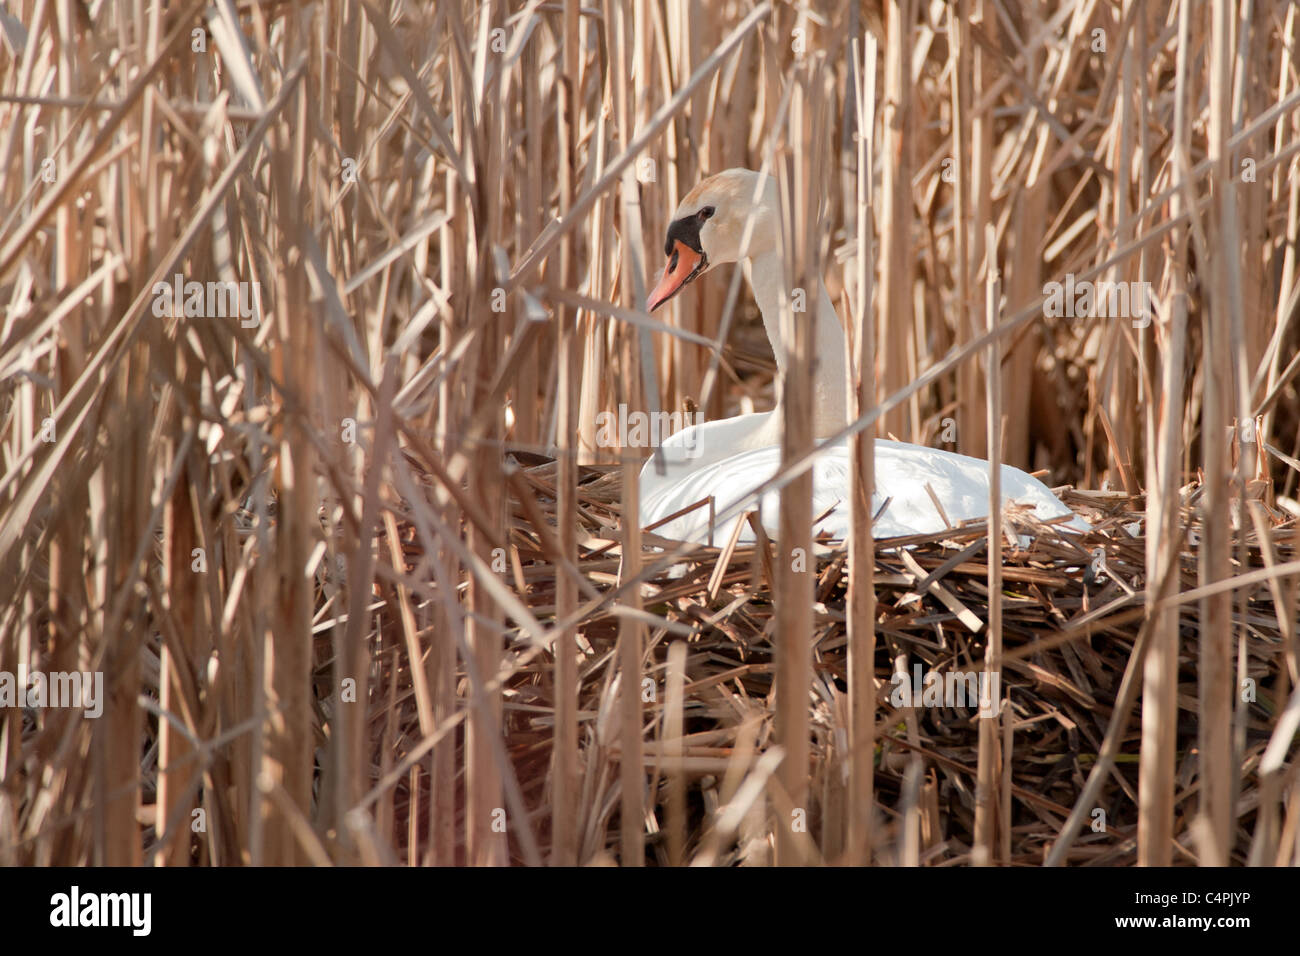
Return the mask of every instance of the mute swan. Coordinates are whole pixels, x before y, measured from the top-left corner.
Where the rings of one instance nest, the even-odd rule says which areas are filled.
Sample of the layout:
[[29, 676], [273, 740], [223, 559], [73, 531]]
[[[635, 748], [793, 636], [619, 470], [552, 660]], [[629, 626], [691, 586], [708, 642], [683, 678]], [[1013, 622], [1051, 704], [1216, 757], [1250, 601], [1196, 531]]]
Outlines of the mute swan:
[[[713, 521], [779, 471], [782, 418], [779, 408], [771, 412], [743, 415], [683, 428], [660, 443], [666, 472], [659, 474], [653, 455], [643, 467], [640, 478], [640, 517], [643, 528], [711, 496], [714, 514], [705, 506], [655, 528], [655, 533], [671, 539], [722, 545], [746, 510], [758, 510], [762, 527], [773, 537], [779, 524], [779, 493], [767, 492], [756, 507], [751, 502], [725, 521]], [[740, 260], [757, 302], [780, 372], [785, 372], [788, 357], [779, 331], [780, 285], [785, 274], [777, 239], [779, 207], [775, 179], [758, 173], [736, 167], [700, 182], [681, 202], [668, 229], [665, 251], [669, 261], [646, 306], [654, 312], [695, 278], [718, 264]], [[988, 461], [923, 446], [876, 440], [873, 514], [889, 499], [889, 505], [873, 524], [873, 537], [882, 538], [935, 532], [964, 520], [988, 515]], [[815, 324], [813, 389], [815, 438], [825, 440], [849, 422], [844, 334], [824, 285], [819, 281], [816, 309], [810, 313]], [[849, 451], [844, 440], [824, 450], [813, 466], [813, 518], [827, 514], [813, 529], [842, 541], [849, 535]], [[1003, 501], [1032, 507], [1040, 520], [1070, 515], [1067, 525], [1081, 531], [1089, 529], [1042, 482], [1017, 469], [1003, 465], [1001, 482]], [[747, 253], [742, 256], [742, 236], [751, 213], [754, 221]], [[747, 522], [738, 540], [752, 543], [754, 534]], [[944, 511], [942, 516], [926, 488], [927, 484]]]

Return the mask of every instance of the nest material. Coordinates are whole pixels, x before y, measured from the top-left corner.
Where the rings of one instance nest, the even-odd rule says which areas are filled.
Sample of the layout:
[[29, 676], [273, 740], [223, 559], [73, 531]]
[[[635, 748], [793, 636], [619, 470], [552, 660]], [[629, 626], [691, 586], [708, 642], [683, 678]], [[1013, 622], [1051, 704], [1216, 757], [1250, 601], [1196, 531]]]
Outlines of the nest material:
[[[1063, 500], [1094, 524], [1087, 534], [1064, 532], [1010, 509], [1004, 516], [1001, 695], [1008, 702], [1012, 831], [1009, 863], [1041, 864], [1084, 788], [1112, 721], [1118, 690], [1145, 619], [1144, 501], [1123, 492], [1060, 491]], [[643, 673], [662, 683], [670, 642], [687, 642], [682, 741], [665, 748], [662, 698], [646, 701], [644, 745], [651, 811], [650, 861], [668, 862], [663, 837], [669, 776], [684, 774], [688, 795], [686, 856], [706, 862], [763, 864], [770, 861], [771, 842], [760, 799], [734, 831], [717, 832], [718, 808], [730, 801], [772, 740], [775, 618], [771, 561], [758, 546], [695, 547], [685, 559], [666, 561], [667, 541], [646, 533], [643, 564], [660, 566], [642, 581], [642, 603], [649, 616]], [[921, 673], [980, 672], [984, 667], [989, 609], [986, 525], [980, 520], [944, 532], [876, 542], [876, 860], [900, 862], [904, 817], [918, 824], [919, 846], [910, 859], [930, 866], [970, 862], [980, 716], [977, 705], [900, 707], [897, 690]], [[587, 610], [578, 628], [583, 804], [579, 811], [584, 861], [617, 860], [618, 847], [617, 592], [620, 581], [620, 471], [616, 466], [583, 467], [579, 484], [579, 574], [589, 584]], [[844, 758], [847, 722], [846, 547], [818, 542], [814, 608], [810, 836], [820, 858], [834, 863], [843, 846]], [[1256, 769], [1287, 691], [1288, 635], [1269, 583], [1238, 589], [1233, 630], [1245, 638], [1245, 677], [1254, 682], [1237, 705], [1244, 738], [1239, 806], [1247, 817], [1258, 798]], [[505, 700], [507, 743], [523, 790], [543, 831], [547, 830], [554, 660], [516, 630]], [[556, 615], [554, 462], [521, 467], [510, 500], [511, 569], [506, 575], [533, 615], [549, 624]], [[1113, 767], [1067, 858], [1072, 863], [1129, 864], [1135, 861], [1140, 703], [1128, 717]], [[1195, 858], [1187, 824], [1193, 816], [1197, 755], [1197, 603], [1181, 603], [1175, 835], [1186, 863]], [[1264, 507], [1265, 522], [1237, 531], [1233, 554], [1246, 561], [1235, 573], [1266, 566], [1262, 544], [1278, 562], [1296, 553], [1295, 522]], [[1197, 483], [1182, 489], [1180, 593], [1197, 585]], [[419, 551], [412, 537], [407, 557], [413, 568]], [[1249, 841], [1242, 840], [1234, 857], [1244, 861]]]

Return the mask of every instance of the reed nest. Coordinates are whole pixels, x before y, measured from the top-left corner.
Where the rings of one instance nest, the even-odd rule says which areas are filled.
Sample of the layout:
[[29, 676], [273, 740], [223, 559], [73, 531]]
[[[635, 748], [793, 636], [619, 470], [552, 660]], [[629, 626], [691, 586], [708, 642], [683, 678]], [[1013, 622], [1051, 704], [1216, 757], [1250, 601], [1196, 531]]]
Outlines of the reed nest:
[[[1120, 689], [1140, 672], [1145, 653], [1145, 501], [1122, 491], [1085, 492], [1064, 485], [1054, 491], [1093, 527], [1083, 534], [1008, 511], [1002, 564], [1003, 692], [1010, 715], [1003, 742], [1004, 810], [1011, 822], [1005, 863], [1035, 866], [1045, 861], [1105, 751], [1110, 768], [1087, 797], [1086, 825], [1064, 860], [1081, 865], [1124, 865], [1136, 861], [1140, 701]], [[652, 681], [643, 695], [650, 817], [667, 821], [673, 781], [684, 791], [685, 861], [714, 865], [770, 863], [773, 849], [758, 790], [736, 796], [744, 778], [765, 783], [772, 770], [760, 760], [774, 738], [774, 545], [685, 545], [647, 533], [641, 591], [649, 630], [642, 673]], [[945, 532], [876, 541], [878, 740], [872, 760], [879, 803], [878, 862], [952, 866], [971, 862], [980, 703], [973, 694], [946, 707], [937, 695], [954, 672], [977, 673], [988, 647], [987, 521], [968, 521]], [[579, 470], [581, 530], [578, 558], [569, 566], [591, 587], [581, 620], [580, 713], [583, 758], [580, 824], [584, 860], [617, 861], [619, 714], [616, 708], [622, 517], [621, 468], [595, 465]], [[808, 850], [815, 861], [841, 861], [847, 719], [846, 546], [825, 540], [817, 545], [813, 643], [814, 677], [807, 702], [814, 743], [809, 767]], [[1232, 625], [1243, 637], [1238, 665], [1246, 690], [1235, 708], [1243, 771], [1237, 823], [1243, 835], [1236, 860], [1247, 861], [1259, 800], [1259, 764], [1285, 696], [1290, 623], [1276, 580], [1260, 574], [1255, 584], [1237, 589]], [[553, 757], [554, 657], [520, 633], [509, 643], [504, 678], [506, 746], [538, 831], [550, 831], [547, 774]], [[513, 588], [539, 622], [551, 626], [556, 620], [556, 464], [520, 452], [509, 502]], [[1266, 504], [1266, 480], [1258, 481], [1246, 503], [1251, 520], [1234, 532], [1235, 573], [1265, 572], [1297, 547], [1296, 519]], [[1196, 714], [1197, 548], [1179, 554], [1180, 711]], [[682, 737], [665, 740], [664, 709], [657, 692], [671, 666], [680, 667]], [[419, 739], [408, 667], [399, 663], [393, 678], [399, 728]], [[1198, 481], [1179, 490], [1182, 540], [1199, 541]], [[1179, 780], [1191, 780], [1197, 742], [1195, 722], [1184, 720], [1176, 739]], [[406, 573], [416, 573], [425, 554], [412, 523], [398, 524]], [[660, 832], [647, 841], [648, 862], [670, 863], [668, 840]], [[1177, 863], [1196, 859], [1189, 831], [1184, 828]], [[680, 640], [686, 656], [670, 664], [669, 647]]]

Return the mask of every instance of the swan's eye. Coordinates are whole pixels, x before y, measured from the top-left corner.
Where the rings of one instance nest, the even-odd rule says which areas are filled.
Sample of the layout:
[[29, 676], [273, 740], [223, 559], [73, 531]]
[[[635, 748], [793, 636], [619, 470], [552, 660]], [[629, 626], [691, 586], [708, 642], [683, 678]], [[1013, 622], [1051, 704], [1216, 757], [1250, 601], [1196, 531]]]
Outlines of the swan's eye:
[[697, 214], [701, 221], [707, 220], [713, 216], [716, 210], [714, 206], [707, 206], [699, 210], [698, 214]]
[[675, 250], [672, 254], [669, 266], [669, 272], [675, 272], [677, 268], [679, 256]]

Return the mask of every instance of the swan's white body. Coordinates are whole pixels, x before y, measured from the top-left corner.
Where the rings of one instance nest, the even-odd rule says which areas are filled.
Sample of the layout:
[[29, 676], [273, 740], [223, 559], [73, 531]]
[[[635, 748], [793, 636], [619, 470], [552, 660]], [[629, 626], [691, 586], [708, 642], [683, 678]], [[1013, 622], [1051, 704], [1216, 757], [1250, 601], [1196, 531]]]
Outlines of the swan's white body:
[[[776, 474], [780, 465], [780, 446], [750, 449], [697, 468], [681, 431], [663, 443], [666, 475], [657, 475], [653, 460], [644, 465], [641, 477], [641, 523], [648, 527], [694, 503], [712, 498], [712, 509], [706, 505], [655, 528], [653, 533], [671, 539], [724, 546], [746, 511], [756, 511], [763, 529], [773, 538], [779, 523], [779, 492], [770, 491], [753, 501], [751, 492]], [[878, 539], [936, 532], [988, 513], [988, 462], [950, 452], [879, 439], [875, 445], [875, 479], [872, 535]], [[814, 536], [826, 532], [835, 540], [847, 540], [850, 518], [847, 500], [851, 460], [846, 442], [840, 441], [824, 450], [812, 465], [814, 518], [826, 515], [813, 529]], [[1043, 521], [1070, 514], [1065, 526], [1081, 531], [1089, 529], [1040, 480], [1005, 464], [1001, 468], [1002, 496], [1007, 503], [1033, 508], [1035, 517]], [[755, 534], [746, 521], [738, 538], [741, 543], [754, 542]], [[732, 506], [746, 498], [751, 500], [737, 508]], [[730, 513], [728, 521], [712, 520]], [[943, 506], [942, 516], [934, 500]]]
[[[775, 538], [779, 522], [779, 492], [769, 491], [758, 500], [733, 507], [780, 470], [781, 411], [739, 416], [685, 428], [662, 442], [664, 473], [660, 475], [654, 455], [643, 466], [640, 483], [640, 520], [643, 528], [711, 497], [712, 503], [658, 526], [652, 533], [671, 539], [723, 546], [746, 511], [756, 511], [766, 534]], [[668, 237], [687, 235], [706, 267], [740, 259], [755, 296], [781, 375], [788, 360], [778, 322], [785, 268], [774, 236], [777, 200], [774, 182], [758, 183], [758, 173], [731, 169], [699, 185], [680, 205]], [[873, 515], [889, 502], [872, 526], [873, 537], [886, 538], [937, 532], [962, 521], [988, 515], [990, 462], [923, 446], [880, 440], [876, 441]], [[813, 429], [819, 444], [847, 424], [847, 377], [843, 331], [823, 285], [814, 312]], [[849, 537], [850, 456], [846, 441], [822, 450], [812, 467], [815, 534], [825, 532], [838, 541]], [[1005, 464], [1001, 468], [1001, 493], [1004, 503], [1031, 507], [1040, 521], [1070, 515], [1065, 525], [1080, 531], [1089, 529], [1041, 481]], [[649, 306], [654, 309], [702, 271], [692, 267], [691, 250], [678, 241], [682, 264], [674, 253]], [[755, 227], [747, 250], [740, 249], [744, 223], [752, 214]], [[746, 522], [738, 540], [752, 543], [755, 534]], [[763, 197], [755, 204], [751, 198], [757, 190]]]

